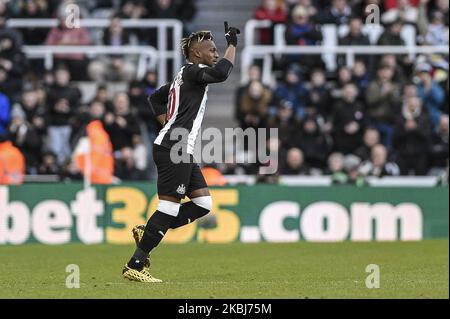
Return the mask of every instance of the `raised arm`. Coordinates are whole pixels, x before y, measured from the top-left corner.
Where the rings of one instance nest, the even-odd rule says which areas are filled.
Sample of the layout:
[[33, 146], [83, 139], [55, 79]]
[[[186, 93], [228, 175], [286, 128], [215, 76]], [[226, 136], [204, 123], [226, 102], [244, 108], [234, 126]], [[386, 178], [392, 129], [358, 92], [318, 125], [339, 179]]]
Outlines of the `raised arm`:
[[225, 37], [227, 41], [227, 47], [223, 58], [218, 61], [217, 64], [212, 67], [208, 67], [203, 65], [191, 66], [188, 72], [187, 76], [196, 82], [204, 84], [217, 83], [223, 82], [227, 79], [231, 72], [235, 62], [236, 49], [237, 43], [237, 34], [240, 34], [240, 30], [236, 28], [232, 27], [228, 27], [228, 23], [224, 21], [225, 29]]

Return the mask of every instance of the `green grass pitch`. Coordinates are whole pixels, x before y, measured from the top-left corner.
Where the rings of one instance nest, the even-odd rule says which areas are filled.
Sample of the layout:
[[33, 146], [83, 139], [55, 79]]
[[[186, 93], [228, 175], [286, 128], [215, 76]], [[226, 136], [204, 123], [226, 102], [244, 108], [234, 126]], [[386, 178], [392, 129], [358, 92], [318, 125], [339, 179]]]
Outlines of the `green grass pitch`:
[[[239, 243], [222, 245], [193, 243], [181, 245], [162, 245], [153, 252], [151, 272], [155, 277], [163, 279], [164, 283], [148, 284], [131, 282], [122, 278], [121, 273], [122, 267], [134, 250], [134, 246], [72, 244], [60, 246], [49, 246], [34, 244], [22, 246], [0, 246], [0, 298], [239, 298], [449, 298], [449, 240], [426, 240], [421, 242], [317, 243], [304, 242], [284, 244], [265, 243], [255, 244], [243, 244]], [[368, 275], [365, 271], [367, 264], [377, 264], [380, 269], [380, 288], [368, 289], [364, 283]], [[80, 289], [66, 289], [67, 264], [78, 264], [80, 271]]]

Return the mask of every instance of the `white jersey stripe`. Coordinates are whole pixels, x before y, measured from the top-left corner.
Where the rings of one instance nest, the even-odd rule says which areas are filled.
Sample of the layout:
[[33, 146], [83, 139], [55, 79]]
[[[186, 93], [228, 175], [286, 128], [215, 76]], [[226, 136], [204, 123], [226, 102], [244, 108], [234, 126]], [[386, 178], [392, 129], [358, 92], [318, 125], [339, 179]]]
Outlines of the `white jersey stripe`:
[[[174, 87], [175, 91], [175, 97], [176, 95], [175, 105], [175, 109], [173, 114], [171, 118], [170, 119], [161, 130], [154, 142], [154, 144], [161, 145], [162, 140], [163, 142], [164, 137], [171, 127], [175, 121], [177, 117], [179, 108], [180, 94], [180, 87], [179, 83], [182, 81], [176, 81], [179, 79], [181, 80], [184, 68], [183, 66], [174, 81], [171, 87], [171, 91]], [[170, 100], [169, 103], [171, 102]]]
[[208, 86], [206, 86], [202, 101], [196, 116], [194, 120], [192, 128], [188, 136], [187, 145], [187, 153], [189, 154], [193, 154], [194, 152], [194, 147], [197, 136], [202, 123], [206, 106], [207, 98]]

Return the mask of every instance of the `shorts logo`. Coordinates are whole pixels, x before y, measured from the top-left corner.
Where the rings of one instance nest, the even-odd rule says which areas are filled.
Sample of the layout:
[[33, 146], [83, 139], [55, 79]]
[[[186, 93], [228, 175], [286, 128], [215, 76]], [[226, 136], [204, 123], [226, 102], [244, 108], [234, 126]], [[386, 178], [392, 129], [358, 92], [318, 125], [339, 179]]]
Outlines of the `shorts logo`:
[[178, 194], [183, 195], [185, 194], [186, 190], [185, 186], [186, 185], [182, 184], [180, 185], [179, 185], [176, 191]]

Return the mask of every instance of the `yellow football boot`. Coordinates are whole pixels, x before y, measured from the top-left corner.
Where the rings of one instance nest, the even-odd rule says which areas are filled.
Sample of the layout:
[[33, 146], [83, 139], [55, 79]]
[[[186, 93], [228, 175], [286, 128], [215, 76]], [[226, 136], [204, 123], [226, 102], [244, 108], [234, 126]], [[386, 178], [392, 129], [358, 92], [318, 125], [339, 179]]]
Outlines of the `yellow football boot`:
[[125, 265], [122, 272], [124, 278], [131, 280], [129, 281], [144, 282], [148, 282], [155, 283], [162, 282], [162, 280], [153, 277], [145, 268], [140, 271], [131, 268], [126, 265]]

